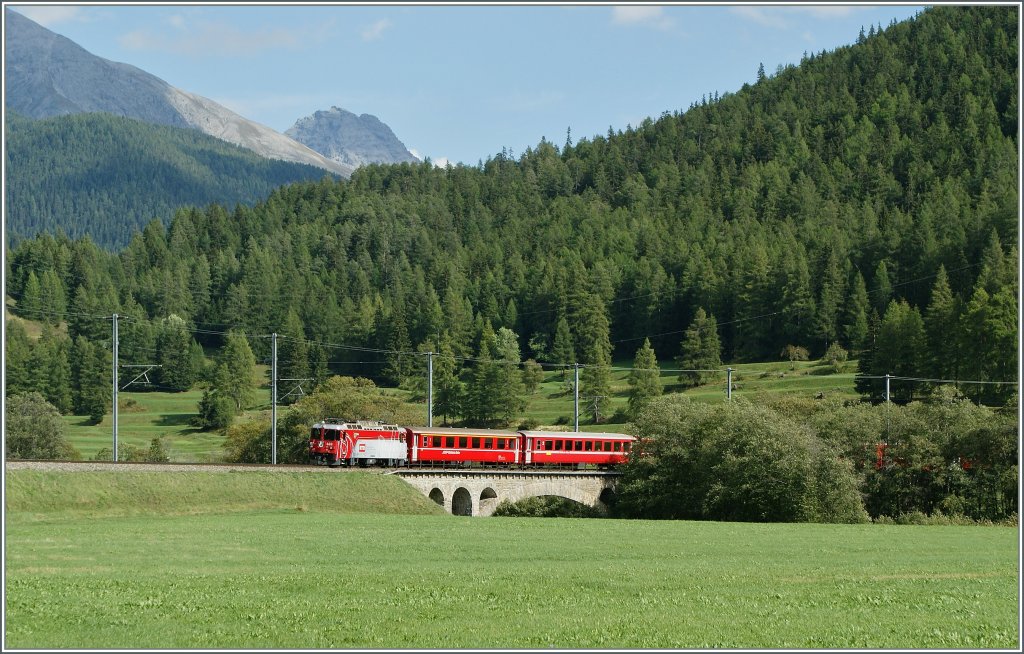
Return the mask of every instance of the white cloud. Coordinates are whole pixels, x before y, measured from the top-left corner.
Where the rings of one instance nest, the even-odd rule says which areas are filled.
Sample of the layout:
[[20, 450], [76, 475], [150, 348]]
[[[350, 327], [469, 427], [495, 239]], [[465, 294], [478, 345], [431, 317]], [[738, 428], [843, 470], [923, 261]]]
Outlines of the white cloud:
[[785, 29], [789, 27], [788, 23], [778, 12], [778, 8], [767, 11], [763, 8], [751, 6], [738, 6], [729, 8], [730, 12], [741, 17], [767, 27]]
[[808, 13], [815, 17], [826, 19], [847, 17], [859, 9], [848, 5], [831, 5], [823, 6], [807, 5], [805, 6], [798, 6], [792, 7], [793, 10]]
[[814, 19], [826, 20], [846, 17], [860, 9], [856, 7], [835, 5], [804, 5], [800, 6], [762, 7], [746, 5], [728, 8], [730, 12], [743, 18], [767, 27], [779, 29], [788, 29], [792, 26], [790, 18], [795, 19], [799, 13]]
[[619, 25], [638, 25], [662, 29], [667, 29], [673, 26], [673, 21], [664, 14], [662, 6], [629, 5], [627, 6], [616, 6], [612, 8], [612, 23]]
[[365, 41], [370, 41], [379, 39], [383, 34], [383, 32], [392, 26], [392, 22], [387, 19], [382, 19], [375, 22], [371, 25], [365, 28], [361, 33], [362, 39]]
[[[120, 44], [127, 49], [154, 51], [194, 57], [215, 56], [246, 56], [269, 50], [284, 49], [300, 50], [312, 43], [321, 42], [326, 39], [332, 24], [328, 22], [311, 29], [297, 28], [269, 27], [245, 31], [224, 22], [204, 22], [188, 25], [188, 30], [180, 29], [174, 33], [163, 31], [158, 33], [147, 29], [136, 30], [122, 35], [119, 39]], [[171, 25], [180, 28], [187, 25], [183, 16], [172, 16], [167, 20]]]
[[63, 22], [75, 21], [76, 22], [84, 22], [89, 20], [81, 10], [81, 7], [64, 5], [60, 6], [48, 5], [43, 6], [21, 6], [17, 7], [17, 11], [40, 25], [47, 27]]

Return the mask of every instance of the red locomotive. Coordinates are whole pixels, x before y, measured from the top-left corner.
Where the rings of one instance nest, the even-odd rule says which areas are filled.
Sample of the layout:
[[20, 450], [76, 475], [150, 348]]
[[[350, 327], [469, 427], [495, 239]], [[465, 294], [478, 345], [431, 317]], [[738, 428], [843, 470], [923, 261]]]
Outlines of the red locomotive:
[[366, 466], [377, 465], [405, 465], [407, 461], [406, 431], [396, 425], [390, 425], [377, 422], [364, 421], [348, 422], [329, 419], [313, 425], [310, 435], [309, 446], [310, 457], [313, 462], [331, 465], [341, 464]]
[[374, 422], [349, 422], [329, 420], [314, 424], [310, 432], [309, 451], [311, 461], [318, 464], [356, 466], [396, 466], [415, 465], [438, 466], [475, 464], [513, 467], [594, 465], [604, 468], [626, 463], [634, 440], [632, 436], [613, 433], [562, 432], [410, 427], [402, 427]]

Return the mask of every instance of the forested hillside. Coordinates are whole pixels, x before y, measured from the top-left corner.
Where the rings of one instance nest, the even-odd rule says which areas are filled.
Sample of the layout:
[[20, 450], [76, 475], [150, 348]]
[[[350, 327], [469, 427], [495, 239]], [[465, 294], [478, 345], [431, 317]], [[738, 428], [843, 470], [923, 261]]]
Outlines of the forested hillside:
[[[813, 55], [741, 89], [609, 134], [558, 145], [544, 141], [519, 156], [505, 151], [476, 167], [435, 168], [428, 163], [362, 167], [347, 183], [329, 180], [284, 186], [253, 207], [179, 210], [168, 229], [152, 222], [116, 255], [105, 254], [90, 241], [43, 236], [20, 243], [9, 258], [8, 288], [26, 314], [68, 319], [75, 351], [102, 358], [114, 311], [129, 318], [121, 332], [122, 362], [173, 355], [162, 375], [182, 375], [189, 340], [219, 348], [231, 328], [253, 335], [283, 334], [281, 377], [321, 377], [327, 369], [397, 382], [408, 380], [423, 358], [408, 356], [415, 350], [440, 352], [440, 395], [462, 364], [468, 382], [486, 360], [505, 359], [584, 364], [583, 393], [601, 397], [612, 357], [632, 359], [646, 336], [663, 364], [678, 356], [684, 333], [702, 308], [717, 327], [725, 362], [776, 359], [787, 345], [805, 347], [817, 358], [833, 343], [860, 356], [864, 372], [941, 379], [1012, 380], [1016, 375], [1018, 234], [1017, 8], [972, 6], [932, 8], [911, 21], [865, 32], [852, 46]], [[971, 396], [1002, 404], [1012, 386], [971, 386]], [[268, 338], [250, 338], [258, 358], [267, 354]], [[71, 379], [85, 374], [89, 366], [72, 362]], [[904, 398], [924, 387], [895, 387]]]
[[153, 125], [107, 114], [84, 114], [32, 120], [8, 112], [6, 128], [6, 233], [9, 244], [42, 232], [57, 233], [60, 229], [72, 239], [87, 235], [102, 248], [124, 248], [133, 233], [155, 218], [167, 225], [176, 210], [184, 206], [205, 206], [215, 201], [230, 206], [265, 199], [272, 189], [296, 181], [320, 179], [329, 173], [318, 167], [262, 158], [247, 150], [190, 129]]

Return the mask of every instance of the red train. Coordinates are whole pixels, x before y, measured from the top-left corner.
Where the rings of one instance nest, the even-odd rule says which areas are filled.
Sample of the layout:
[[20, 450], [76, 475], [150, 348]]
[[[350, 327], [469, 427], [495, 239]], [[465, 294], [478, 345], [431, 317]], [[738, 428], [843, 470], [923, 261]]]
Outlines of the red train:
[[521, 467], [546, 466], [577, 466], [594, 465], [604, 468], [626, 463], [635, 439], [631, 436], [614, 433], [598, 433], [407, 427], [366, 421], [350, 422], [329, 419], [312, 425], [309, 442], [309, 454], [312, 462], [325, 465], [368, 466], [402, 466], [413, 465], [440, 466], [472, 464]]

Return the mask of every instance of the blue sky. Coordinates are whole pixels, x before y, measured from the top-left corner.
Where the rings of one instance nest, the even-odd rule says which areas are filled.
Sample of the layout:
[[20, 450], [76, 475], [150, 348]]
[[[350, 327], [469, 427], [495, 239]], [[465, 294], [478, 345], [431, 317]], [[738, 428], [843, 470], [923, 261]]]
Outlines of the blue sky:
[[99, 56], [136, 66], [180, 88], [213, 99], [248, 118], [283, 132], [300, 118], [333, 106], [377, 116], [416, 154], [440, 162], [475, 164], [507, 148], [517, 155], [545, 138], [561, 146], [570, 127], [574, 141], [687, 107], [706, 93], [733, 91], [754, 80], [760, 62], [770, 75], [778, 65], [798, 64], [804, 52], [831, 50], [854, 42], [861, 28], [907, 19], [924, 8], [920, 5], [636, 5], [454, 6], [342, 5], [63, 5], [33, 6], [4, 3]]

